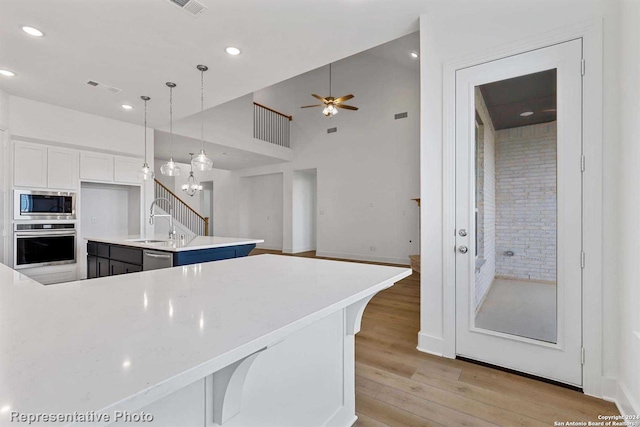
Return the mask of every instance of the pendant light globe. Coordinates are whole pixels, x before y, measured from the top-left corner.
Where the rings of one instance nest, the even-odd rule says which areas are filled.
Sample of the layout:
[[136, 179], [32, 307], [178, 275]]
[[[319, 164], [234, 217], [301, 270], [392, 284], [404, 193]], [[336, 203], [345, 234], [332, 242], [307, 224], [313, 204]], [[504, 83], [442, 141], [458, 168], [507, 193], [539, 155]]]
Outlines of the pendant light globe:
[[213, 161], [209, 158], [207, 156], [204, 149], [204, 72], [208, 70], [208, 67], [204, 65], [199, 65], [195, 68], [200, 71], [201, 75], [201, 143], [202, 145], [200, 154], [191, 160], [191, 164], [192, 168], [198, 171], [207, 171], [213, 169]]

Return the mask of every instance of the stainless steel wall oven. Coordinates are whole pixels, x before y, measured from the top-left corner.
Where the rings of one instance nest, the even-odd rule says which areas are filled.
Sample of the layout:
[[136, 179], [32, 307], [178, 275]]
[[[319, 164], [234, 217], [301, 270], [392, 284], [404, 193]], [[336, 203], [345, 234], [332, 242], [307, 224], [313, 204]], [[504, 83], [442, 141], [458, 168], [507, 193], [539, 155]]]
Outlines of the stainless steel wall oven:
[[26, 223], [16, 223], [14, 227], [14, 268], [17, 269], [64, 264], [71, 264], [76, 262], [76, 231], [74, 223], [40, 224]]

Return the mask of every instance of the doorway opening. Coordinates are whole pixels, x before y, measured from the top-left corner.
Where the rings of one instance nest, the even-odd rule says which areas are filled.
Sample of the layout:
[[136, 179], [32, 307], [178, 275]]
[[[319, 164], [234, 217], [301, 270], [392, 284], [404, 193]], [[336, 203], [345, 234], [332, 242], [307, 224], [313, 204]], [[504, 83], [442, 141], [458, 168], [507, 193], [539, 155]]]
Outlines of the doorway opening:
[[293, 178], [293, 216], [292, 220], [293, 232], [293, 238], [292, 253], [299, 253], [317, 250], [317, 169], [307, 169], [294, 171]]
[[214, 236], [214, 185], [213, 181], [204, 181], [200, 183], [203, 187], [200, 193], [200, 203], [202, 217], [209, 218], [208, 236]]

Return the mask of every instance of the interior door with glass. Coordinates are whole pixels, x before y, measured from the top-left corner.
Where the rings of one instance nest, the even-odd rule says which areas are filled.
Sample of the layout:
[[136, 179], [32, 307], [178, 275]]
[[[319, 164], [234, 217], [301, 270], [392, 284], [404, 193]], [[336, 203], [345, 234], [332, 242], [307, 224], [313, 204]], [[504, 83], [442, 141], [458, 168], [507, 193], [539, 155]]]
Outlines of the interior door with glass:
[[582, 127], [582, 41], [579, 39], [456, 71], [456, 353], [461, 356], [580, 387], [582, 383]]

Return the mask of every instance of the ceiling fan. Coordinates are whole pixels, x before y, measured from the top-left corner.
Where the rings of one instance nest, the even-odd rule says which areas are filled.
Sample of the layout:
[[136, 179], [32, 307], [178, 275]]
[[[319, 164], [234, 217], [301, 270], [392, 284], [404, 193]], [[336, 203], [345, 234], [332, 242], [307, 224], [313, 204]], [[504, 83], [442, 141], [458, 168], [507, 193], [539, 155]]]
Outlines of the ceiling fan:
[[303, 106], [300, 108], [325, 107], [322, 112], [325, 116], [330, 117], [338, 113], [338, 109], [357, 110], [359, 109], [356, 107], [342, 104], [342, 102], [346, 101], [355, 97], [351, 94], [337, 98], [331, 97], [332, 81], [332, 64], [329, 64], [329, 75], [330, 85], [329, 96], [325, 98], [320, 96], [316, 94], [310, 94], [315, 98], [321, 101], [323, 104], [317, 104], [313, 105]]

